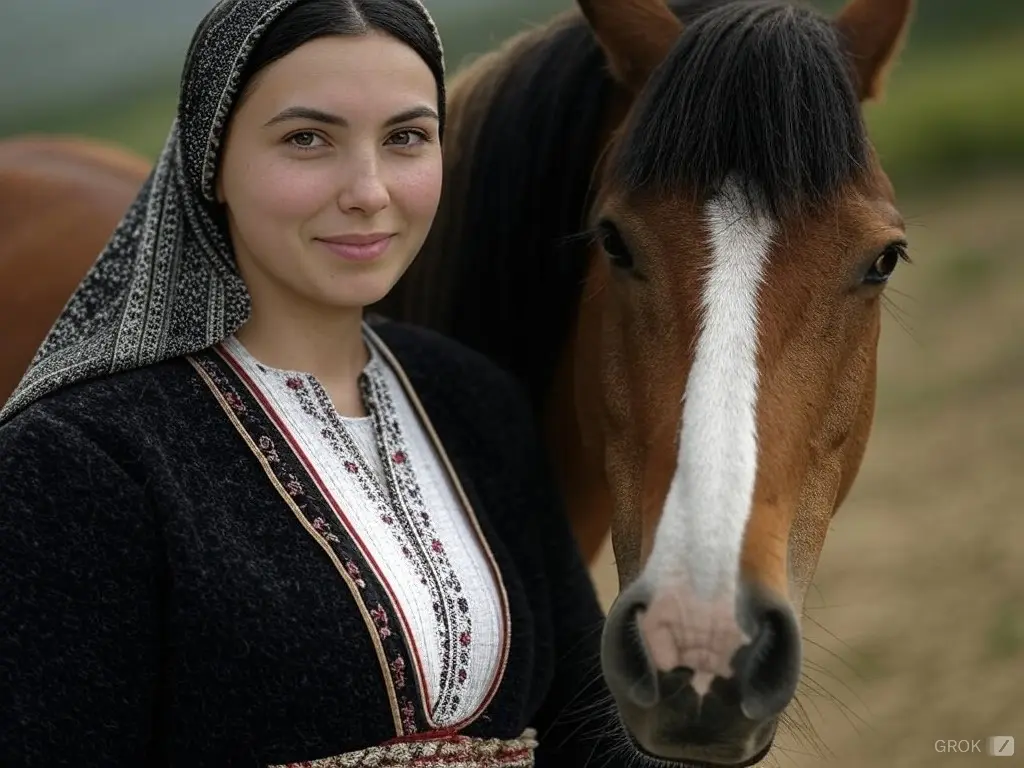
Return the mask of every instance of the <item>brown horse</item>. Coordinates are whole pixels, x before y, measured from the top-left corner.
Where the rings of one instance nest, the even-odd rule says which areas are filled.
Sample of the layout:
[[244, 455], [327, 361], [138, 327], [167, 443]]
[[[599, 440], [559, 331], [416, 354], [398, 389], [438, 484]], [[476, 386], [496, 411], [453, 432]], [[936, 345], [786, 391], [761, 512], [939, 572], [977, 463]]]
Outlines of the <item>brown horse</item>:
[[[535, 399], [583, 550], [592, 558], [611, 525], [622, 590], [608, 617], [601, 661], [621, 718], [637, 747], [661, 759], [737, 766], [758, 761], [771, 747], [779, 718], [793, 697], [801, 669], [799, 616], [831, 519], [857, 475], [872, 422], [881, 297], [885, 283], [905, 253], [904, 234], [891, 186], [866, 136], [860, 103], [878, 94], [910, 15], [910, 0], [852, 0], [834, 20], [777, 2], [685, 2], [669, 8], [660, 0], [579, 0], [580, 9], [518, 36], [459, 74], [451, 85], [450, 131], [446, 139], [446, 190], [433, 236], [381, 311], [433, 326], [486, 353], [518, 376]], [[121, 210], [145, 177], [140, 167], [117, 194], [102, 191], [99, 168], [81, 193], [92, 220], [112, 231], [117, 212], [100, 221], [105, 195]], [[99, 248], [58, 240], [65, 297]], [[27, 304], [43, 286], [22, 280], [14, 290]], [[26, 249], [15, 261], [28, 272], [45, 253]], [[28, 314], [40, 339], [49, 320]], [[0, 191], [0, 205], [25, 192]], [[49, 211], [67, 224], [70, 210]]]
[[145, 159], [101, 143], [54, 137], [27, 137], [0, 142], [0, 262], [0, 404], [10, 396], [54, 321], [136, 195], [151, 166]]
[[851, 0], [835, 19], [779, 2], [664, 2], [660, 0], [577, 0], [581, 10], [520, 35], [458, 75], [452, 85], [446, 190], [437, 227], [426, 249], [380, 309], [436, 328], [489, 355], [519, 376], [534, 397], [584, 550], [593, 554], [610, 522], [621, 589], [605, 628], [601, 662], [622, 719], [636, 744], [658, 758], [730, 765], [749, 764], [767, 754], [781, 714], [794, 696], [803, 663], [798, 618], [831, 521], [858, 473], [873, 419], [881, 297], [889, 276], [906, 255], [905, 232], [890, 183], [866, 135], [861, 104], [878, 95], [909, 20], [911, 0]]

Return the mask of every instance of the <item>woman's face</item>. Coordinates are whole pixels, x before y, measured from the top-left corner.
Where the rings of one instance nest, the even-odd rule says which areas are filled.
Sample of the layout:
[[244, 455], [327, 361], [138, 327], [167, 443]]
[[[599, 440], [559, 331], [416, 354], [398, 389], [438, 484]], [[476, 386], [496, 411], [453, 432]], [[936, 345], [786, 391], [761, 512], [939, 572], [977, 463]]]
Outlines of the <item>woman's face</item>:
[[218, 196], [226, 206], [238, 266], [252, 296], [254, 310], [295, 311], [296, 303], [319, 309], [361, 308], [382, 298], [405, 271], [425, 240], [438, 206], [442, 177], [436, 83], [430, 69], [411, 48], [391, 37], [375, 32], [362, 36], [331, 36], [312, 40], [260, 71], [229, 124], [217, 186]]

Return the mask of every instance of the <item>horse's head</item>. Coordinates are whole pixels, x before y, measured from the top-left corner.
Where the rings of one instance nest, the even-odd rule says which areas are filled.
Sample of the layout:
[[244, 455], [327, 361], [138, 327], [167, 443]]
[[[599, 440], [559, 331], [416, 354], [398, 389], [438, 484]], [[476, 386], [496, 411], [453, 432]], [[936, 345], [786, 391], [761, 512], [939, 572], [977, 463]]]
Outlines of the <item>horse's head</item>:
[[877, 95], [910, 15], [910, 0], [852, 0], [834, 20], [781, 3], [730, 2], [679, 16], [658, 0], [578, 0], [618, 84], [616, 128], [597, 177], [591, 221], [597, 236], [578, 326], [577, 369], [601, 380], [576, 381], [578, 391], [593, 391], [594, 414], [589, 439], [602, 446], [615, 505], [613, 544], [623, 589], [610, 613], [604, 637], [604, 669], [625, 723], [642, 749], [659, 757], [727, 764], [749, 763], [770, 747], [778, 717], [794, 696], [801, 669], [799, 615], [832, 517], [858, 472], [873, 417], [881, 297], [886, 281], [905, 254], [904, 231], [890, 184], [865, 134], [861, 103]]

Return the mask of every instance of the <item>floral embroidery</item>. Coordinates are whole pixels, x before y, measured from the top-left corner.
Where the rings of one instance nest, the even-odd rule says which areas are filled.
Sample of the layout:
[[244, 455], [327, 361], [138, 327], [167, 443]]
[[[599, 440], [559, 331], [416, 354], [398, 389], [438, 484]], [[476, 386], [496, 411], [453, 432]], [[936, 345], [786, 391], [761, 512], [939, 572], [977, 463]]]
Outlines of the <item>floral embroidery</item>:
[[350, 560], [345, 560], [345, 567], [347, 572], [352, 578], [355, 584], [361, 588], [365, 588], [366, 584], [364, 580], [362, 579], [360, 570], [356, 564]]
[[346, 532], [325, 509], [329, 509], [323, 496], [315, 491], [317, 485], [307, 477], [305, 485], [300, 479], [303, 467], [286, 442], [279, 448], [269, 436], [276, 429], [266, 417], [262, 406], [252, 396], [244, 385], [235, 387], [236, 377], [214, 352], [204, 352], [190, 357], [191, 362], [203, 372], [224, 401], [239, 417], [239, 421], [259, 450], [270, 461], [270, 471], [291, 499], [303, 498], [303, 504], [295, 503], [314, 531], [330, 544], [347, 575], [360, 591], [357, 599], [366, 607], [380, 640], [384, 655], [381, 671], [390, 681], [395, 691], [405, 691], [400, 710], [396, 712], [406, 736], [430, 728], [425, 714], [411, 703], [423, 700], [414, 678], [407, 675], [412, 658], [401, 633], [391, 629], [399, 623], [382, 585], [374, 577], [373, 570], [364, 564], [359, 550]]
[[323, 517], [319, 516], [311, 520], [311, 524], [319, 534], [329, 541], [338, 543], [340, 540], [330, 529], [326, 521]]
[[263, 435], [258, 438], [258, 445], [268, 460], [269, 461], [275, 463], [279, 462], [279, 456], [275, 448], [272, 439], [265, 435]]
[[401, 711], [403, 727], [409, 732], [415, 731], [415, 718], [414, 720], [415, 710], [410, 700], [403, 697], [400, 711]]
[[371, 617], [373, 618], [377, 626], [381, 639], [385, 639], [391, 636], [391, 631], [387, 614], [382, 605], [378, 603], [376, 607], [370, 610]]
[[245, 405], [237, 395], [231, 392], [223, 394], [226, 401], [232, 409], [239, 413], [244, 413], [246, 409]]
[[391, 661], [390, 667], [393, 673], [396, 687], [403, 688], [405, 684], [405, 679], [404, 675], [405, 669], [405, 662], [400, 656]]
[[469, 737], [458, 733], [438, 733], [428, 738], [398, 739], [388, 743], [338, 755], [313, 760], [272, 765], [267, 768], [405, 768], [412, 766], [444, 768], [532, 768], [535, 764], [535, 753], [538, 745], [536, 729], [528, 729], [515, 739]]
[[414, 459], [407, 451], [396, 407], [390, 393], [387, 381], [380, 369], [371, 366], [360, 381], [364, 400], [378, 430], [381, 455], [391, 455], [393, 462], [384, 469], [396, 498], [390, 506], [395, 513], [403, 513], [392, 530], [403, 532], [403, 552], [413, 564], [421, 583], [428, 588], [440, 633], [441, 666], [438, 699], [434, 710], [436, 719], [449, 716], [458, 708], [469, 671], [469, 650], [472, 640], [472, 621], [459, 577], [451, 563], [426, 508], [415, 474]]
[[469, 603], [462, 593], [462, 585], [427, 510], [414, 470], [415, 459], [409, 454], [386, 378], [378, 366], [371, 364], [359, 380], [364, 406], [372, 419], [377, 433], [379, 455], [392, 460], [384, 463], [384, 485], [380, 482], [334, 407], [332, 400], [315, 379], [309, 379], [300, 387], [289, 384], [287, 388], [303, 412], [320, 424], [319, 433], [337, 456], [366, 499], [377, 508], [379, 519], [389, 527], [418, 582], [426, 588], [439, 630], [440, 667], [438, 696], [434, 711], [438, 722], [452, 717], [459, 707], [469, 673], [472, 622]]
[[293, 476], [289, 476], [289, 480], [285, 484], [285, 488], [291, 497], [296, 498], [301, 497], [304, 493], [303, 485]]

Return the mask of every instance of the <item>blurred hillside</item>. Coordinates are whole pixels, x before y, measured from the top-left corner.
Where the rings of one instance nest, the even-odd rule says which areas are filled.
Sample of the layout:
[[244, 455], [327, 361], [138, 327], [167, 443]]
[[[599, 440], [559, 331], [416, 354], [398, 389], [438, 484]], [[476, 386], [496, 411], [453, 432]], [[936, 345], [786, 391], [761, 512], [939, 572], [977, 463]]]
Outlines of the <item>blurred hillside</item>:
[[[0, 81], [0, 133], [51, 126], [75, 126], [102, 110], [117, 110], [142, 98], [156, 101], [173, 96], [185, 52], [197, 22], [213, 4], [213, 0], [88, 0], [7, 0], [0, 10], [0, 69], [6, 74]], [[526, 21], [544, 18], [550, 8], [562, 5], [548, 0], [426, 0], [449, 45], [449, 62], [457, 62], [466, 51], [488, 46], [496, 34], [503, 37]]]
[[[17, 0], [0, 13], [0, 63], [6, 76], [0, 82], [0, 135], [30, 131], [77, 133], [107, 138], [153, 157], [161, 145], [173, 112], [180, 66], [193, 27], [211, 0], [93, 0], [88, 5], [64, 0]], [[868, 108], [874, 142], [900, 192], [929, 188], [935, 182], [1024, 166], [1024, 3], [1019, 0], [919, 0], [916, 19], [901, 63], [895, 68], [884, 104]], [[453, 72], [470, 57], [494, 47], [501, 39], [572, 5], [569, 0], [427, 0], [445, 40], [449, 69]], [[818, 0], [817, 7], [831, 11], [841, 6], [841, 0]]]

